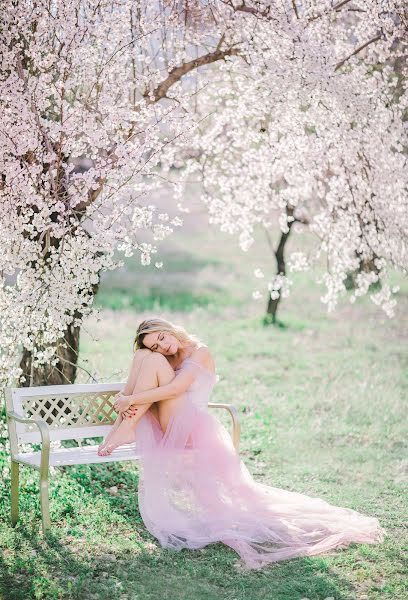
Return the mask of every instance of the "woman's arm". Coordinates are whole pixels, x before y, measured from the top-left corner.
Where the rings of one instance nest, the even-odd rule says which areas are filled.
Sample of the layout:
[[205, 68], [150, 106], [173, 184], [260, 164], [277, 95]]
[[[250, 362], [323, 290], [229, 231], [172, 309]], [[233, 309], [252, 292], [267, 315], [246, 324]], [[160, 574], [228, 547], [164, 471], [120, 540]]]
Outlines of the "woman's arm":
[[134, 405], [140, 406], [174, 398], [182, 394], [188, 389], [195, 378], [195, 372], [187, 369], [182, 371], [168, 384], [148, 390], [129, 395], [118, 394], [115, 405], [119, 410], [121, 412], [125, 411], [129, 406]]

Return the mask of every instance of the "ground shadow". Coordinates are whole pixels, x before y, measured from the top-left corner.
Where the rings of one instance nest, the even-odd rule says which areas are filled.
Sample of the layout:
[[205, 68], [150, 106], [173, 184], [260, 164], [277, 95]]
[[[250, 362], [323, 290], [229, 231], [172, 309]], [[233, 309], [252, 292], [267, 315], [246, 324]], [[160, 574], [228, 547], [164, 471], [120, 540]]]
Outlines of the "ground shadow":
[[[38, 484], [23, 483], [22, 496], [22, 519], [14, 530], [6, 521], [2, 526], [8, 550], [0, 559], [0, 597], [4, 600], [83, 600], [113, 600], [228, 600], [324, 600], [331, 597], [337, 600], [349, 600], [355, 597], [353, 588], [347, 580], [331, 570], [324, 557], [302, 558], [275, 564], [261, 571], [246, 571], [235, 552], [222, 544], [214, 544], [199, 550], [185, 550], [178, 552], [162, 549], [145, 528], [138, 511], [137, 500], [138, 467], [132, 463], [111, 463], [103, 465], [86, 465], [61, 469], [52, 474], [51, 499], [52, 531], [44, 538], [39, 532], [40, 520]], [[109, 522], [102, 546], [97, 535], [98, 520]], [[6, 499], [4, 514], [8, 515], [9, 507]]]
[[[157, 548], [152, 551], [141, 548], [134, 552], [121, 552], [110, 555], [74, 550], [60, 537], [53, 532], [44, 539], [39, 535], [19, 528], [15, 535], [19, 539], [14, 550], [15, 557], [13, 565], [0, 558], [2, 600], [57, 599], [106, 599], [119, 598], [123, 600], [209, 600], [294, 600], [304, 598], [319, 600], [331, 597], [337, 600], [349, 600], [354, 597], [352, 589], [346, 581], [326, 568], [322, 559], [297, 559], [278, 564], [261, 571], [244, 572], [238, 567], [235, 553], [219, 543], [201, 550], [174, 552]], [[19, 552], [19, 546], [25, 546], [25, 552]]]
[[[144, 527], [137, 506], [137, 489], [138, 475], [136, 466], [127, 467], [123, 464], [113, 463], [108, 465], [97, 465], [64, 469], [62, 476], [72, 479], [74, 484], [82, 486], [85, 492], [92, 490], [94, 500], [101, 499], [108, 504], [111, 512], [125, 519], [129, 528], [138, 530], [141, 544], [127, 552], [112, 550], [112, 554], [97, 554], [86, 557], [72, 554], [63, 538], [57, 539], [55, 535], [48, 538], [49, 551], [46, 560], [56, 560], [65, 570], [70, 578], [76, 569], [79, 573], [80, 581], [75, 583], [75, 588], [83, 597], [90, 592], [90, 578], [99, 598], [108, 598], [113, 589], [120, 590], [120, 599], [149, 600], [155, 598], [174, 600], [262, 600], [294, 600], [298, 599], [321, 600], [331, 597], [337, 600], [350, 600], [353, 596], [353, 589], [349, 582], [329, 569], [323, 557], [301, 558], [276, 564], [261, 571], [246, 571], [234, 551], [222, 544], [214, 544], [200, 550], [176, 552], [162, 549]], [[118, 487], [118, 492], [113, 495], [109, 492], [112, 486]], [[54, 528], [58, 526], [58, 522], [54, 522]]]

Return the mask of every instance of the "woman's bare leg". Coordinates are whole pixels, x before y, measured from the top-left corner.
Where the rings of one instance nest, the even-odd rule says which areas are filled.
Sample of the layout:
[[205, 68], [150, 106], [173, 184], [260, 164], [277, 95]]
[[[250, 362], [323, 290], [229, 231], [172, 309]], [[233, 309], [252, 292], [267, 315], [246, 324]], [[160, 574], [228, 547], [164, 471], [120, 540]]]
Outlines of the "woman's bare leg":
[[[152, 352], [147, 349], [141, 349], [136, 351], [133, 357], [131, 368], [129, 374], [123, 393], [127, 395], [131, 394], [135, 388], [136, 384], [144, 358]], [[111, 429], [105, 438], [99, 446], [98, 451], [98, 455], [106, 455], [105, 449], [108, 445], [115, 432], [121, 424], [123, 419], [121, 414], [119, 414], [116, 419]], [[140, 419], [142, 415], [138, 415], [138, 419]], [[150, 405], [147, 405], [147, 410]]]
[[[140, 361], [139, 368], [133, 393], [150, 389], [170, 383], [175, 375], [174, 371], [165, 357], [159, 353], [152, 352], [148, 351], [149, 354], [144, 354]], [[142, 417], [150, 408], [155, 411], [156, 417], [158, 414], [156, 406], [146, 404], [139, 407], [136, 415], [130, 419], [122, 419], [120, 414], [111, 431], [103, 443], [98, 451], [99, 455], [104, 456], [109, 454], [117, 447], [124, 444], [132, 443], [135, 439], [135, 429], [137, 424]]]

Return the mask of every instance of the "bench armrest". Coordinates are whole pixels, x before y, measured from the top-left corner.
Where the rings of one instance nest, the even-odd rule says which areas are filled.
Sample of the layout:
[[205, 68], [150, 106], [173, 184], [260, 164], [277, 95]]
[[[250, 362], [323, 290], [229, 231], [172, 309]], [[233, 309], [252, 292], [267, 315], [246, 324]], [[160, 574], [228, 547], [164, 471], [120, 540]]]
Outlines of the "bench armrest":
[[239, 451], [240, 437], [240, 423], [239, 414], [235, 406], [231, 404], [217, 403], [208, 403], [208, 406], [212, 408], [221, 408], [227, 410], [230, 414], [232, 421], [232, 437], [234, 446], [237, 452]]
[[38, 427], [41, 437], [41, 441], [42, 445], [41, 450], [41, 457], [40, 470], [41, 474], [48, 472], [49, 463], [50, 441], [50, 429], [46, 422], [42, 419], [26, 418], [21, 416], [17, 413], [13, 411], [6, 411], [7, 418], [23, 424], [34, 424]]

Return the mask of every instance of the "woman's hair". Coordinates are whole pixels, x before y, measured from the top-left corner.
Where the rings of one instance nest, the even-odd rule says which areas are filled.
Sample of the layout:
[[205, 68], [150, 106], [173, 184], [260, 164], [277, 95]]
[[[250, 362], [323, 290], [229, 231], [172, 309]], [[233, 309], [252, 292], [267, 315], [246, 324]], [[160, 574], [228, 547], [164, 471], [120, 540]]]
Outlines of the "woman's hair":
[[134, 352], [138, 349], [145, 348], [143, 341], [146, 335], [153, 332], [164, 331], [168, 332], [175, 336], [181, 343], [186, 342], [201, 343], [197, 336], [188, 333], [182, 326], [174, 324], [169, 321], [159, 318], [152, 318], [141, 322], [138, 327], [134, 341]]

